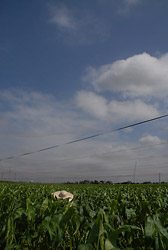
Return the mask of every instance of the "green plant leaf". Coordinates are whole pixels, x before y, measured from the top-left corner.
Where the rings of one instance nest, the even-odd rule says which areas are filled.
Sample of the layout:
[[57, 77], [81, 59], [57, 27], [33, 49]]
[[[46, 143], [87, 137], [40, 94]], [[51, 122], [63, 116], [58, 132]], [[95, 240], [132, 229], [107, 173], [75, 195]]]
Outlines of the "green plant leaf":
[[109, 239], [106, 239], [105, 242], [105, 250], [120, 250], [120, 248], [114, 246]]
[[94, 250], [93, 246], [90, 244], [82, 244], [78, 246], [78, 250]]

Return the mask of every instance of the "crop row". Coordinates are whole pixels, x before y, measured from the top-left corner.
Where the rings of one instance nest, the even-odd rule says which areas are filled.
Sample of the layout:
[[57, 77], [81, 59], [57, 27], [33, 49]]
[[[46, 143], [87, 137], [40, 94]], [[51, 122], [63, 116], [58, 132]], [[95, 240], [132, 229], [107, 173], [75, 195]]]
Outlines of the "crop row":
[[[168, 186], [164, 185], [96, 185], [73, 185], [39, 184], [18, 184], [0, 183], [0, 249], [17, 249], [34, 250], [67, 249], [90, 250], [94, 249], [107, 250], [134, 249], [138, 250], [142, 249], [147, 250], [154, 249], [158, 250], [167, 249], [168, 243]], [[50, 196], [51, 192], [64, 189], [74, 194], [74, 199], [71, 203], [66, 200], [57, 200]]]

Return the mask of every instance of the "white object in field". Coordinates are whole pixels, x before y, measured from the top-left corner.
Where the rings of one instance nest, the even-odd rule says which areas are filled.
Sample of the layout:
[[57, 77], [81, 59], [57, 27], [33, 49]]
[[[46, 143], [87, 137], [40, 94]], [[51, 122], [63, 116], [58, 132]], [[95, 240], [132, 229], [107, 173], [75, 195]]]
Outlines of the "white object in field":
[[69, 201], [72, 201], [74, 196], [73, 195], [73, 194], [64, 190], [60, 191], [59, 191], [52, 193], [52, 194], [54, 198], [56, 197], [58, 199], [67, 199], [68, 197]]

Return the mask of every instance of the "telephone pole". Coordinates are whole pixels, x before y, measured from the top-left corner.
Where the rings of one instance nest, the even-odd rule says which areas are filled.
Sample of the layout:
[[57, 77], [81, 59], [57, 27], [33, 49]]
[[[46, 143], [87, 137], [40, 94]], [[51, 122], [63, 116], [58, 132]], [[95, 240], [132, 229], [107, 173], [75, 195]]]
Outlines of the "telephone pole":
[[161, 181], [161, 174], [159, 172], [159, 185]]
[[136, 160], [134, 168], [133, 180], [133, 183], [135, 183], [136, 172], [137, 162]]

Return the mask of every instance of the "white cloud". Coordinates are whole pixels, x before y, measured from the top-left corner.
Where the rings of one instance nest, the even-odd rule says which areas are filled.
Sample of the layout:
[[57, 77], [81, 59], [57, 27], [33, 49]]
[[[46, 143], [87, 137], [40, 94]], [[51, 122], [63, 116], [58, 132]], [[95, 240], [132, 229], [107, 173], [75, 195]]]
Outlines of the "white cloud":
[[83, 10], [75, 8], [70, 8], [65, 5], [61, 5], [53, 4], [49, 6], [49, 14], [51, 17], [48, 22], [55, 24], [57, 28], [57, 35], [67, 43], [69, 44], [73, 43], [84, 44], [89, 44], [95, 42], [100, 42], [106, 40], [109, 36], [109, 31], [107, 27], [107, 25], [105, 25], [103, 21], [96, 17], [93, 13], [88, 10]]
[[88, 68], [87, 73], [84, 79], [92, 83], [92, 84], [97, 91], [109, 91], [121, 93], [123, 96], [136, 97], [153, 97], [168, 96], [168, 54], [165, 55], [159, 58], [153, 57], [146, 53], [142, 54], [136, 55], [126, 59], [117, 61], [111, 64], [101, 66], [100, 68], [96, 69], [92, 67]]
[[76, 102], [78, 107], [80, 108], [85, 112], [97, 118], [104, 119], [115, 122], [127, 121], [131, 122], [136, 120], [140, 120], [149, 119], [149, 117], [154, 117], [159, 116], [159, 111], [152, 105], [146, 103], [141, 100], [122, 101], [118, 101], [114, 99], [113, 100], [109, 102], [103, 97], [92, 92], [83, 91], [79, 91], [76, 97]]
[[[1, 153], [0, 158], [11, 156], [16, 156], [28, 152], [56, 145], [64, 145], [66, 142], [80, 138], [84, 135], [88, 135], [98, 131], [102, 131], [106, 128], [105, 124], [92, 119], [88, 119], [82, 114], [76, 110], [71, 102], [65, 103], [59, 102], [52, 96], [36, 92], [29, 92], [19, 91], [17, 88], [17, 91], [1, 91], [0, 96], [1, 106], [0, 115], [2, 122], [0, 124], [0, 138], [2, 138], [0, 145], [0, 149]], [[64, 175], [65, 177], [86, 174], [86, 169], [90, 169], [89, 175], [95, 177], [95, 171], [99, 170], [102, 171], [103, 162], [95, 157], [81, 158], [80, 160], [80, 156], [100, 153], [105, 152], [109, 149], [109, 143], [106, 143], [106, 140], [99, 141], [89, 140], [81, 143], [69, 145], [38, 153], [29, 155], [24, 157], [17, 157], [11, 160], [1, 162], [1, 169], [8, 178], [9, 170], [13, 179], [14, 173], [22, 179], [22, 176], [37, 180], [38, 175], [40, 180], [47, 181], [53, 180], [54, 176], [57, 178]], [[72, 158], [79, 157], [79, 160], [65, 160], [68, 158]], [[114, 143], [110, 142], [110, 146]], [[102, 98], [96, 100], [100, 101]]]
[[77, 28], [77, 24], [75, 18], [74, 20], [73, 12], [65, 6], [58, 7], [54, 6], [50, 6], [49, 8], [51, 16], [50, 22], [54, 23], [60, 28], [66, 29], [73, 30]]
[[106, 99], [100, 96], [99, 96], [92, 92], [83, 91], [79, 91], [76, 96], [76, 100], [77, 106], [83, 110], [84, 111], [98, 118], [103, 119], [107, 117], [107, 108]]
[[159, 116], [159, 112], [156, 108], [149, 104], [147, 104], [140, 100], [130, 101], [116, 101], [114, 100], [110, 102], [108, 106], [109, 110], [109, 112], [113, 118], [114, 120], [121, 121], [128, 121], [132, 122], [132, 121], [148, 119], [151, 117], [154, 117]]
[[149, 144], [157, 144], [162, 143], [162, 140], [157, 136], [153, 136], [149, 134], [150, 135], [145, 135], [138, 140], [142, 143]]
[[[40, 137], [41, 135], [45, 135], [54, 133], [58, 135], [58, 136], [64, 134], [64, 136], [60, 136], [60, 138], [63, 138], [63, 141], [67, 140], [72, 139], [74, 135], [77, 136], [84, 131], [90, 131], [95, 126], [95, 122], [91, 119], [84, 119], [80, 113], [76, 111], [73, 107], [73, 103], [69, 102], [59, 102], [51, 95], [44, 94], [36, 92], [31, 92], [27, 93], [23, 91], [18, 90], [14, 91], [1, 91], [0, 96], [1, 102], [1, 106], [4, 110], [0, 110], [0, 117], [3, 122], [0, 128], [0, 134], [24, 134], [27, 136], [32, 135], [36, 137]], [[57, 143], [59, 139], [58, 137]]]
[[[91, 92], [82, 91], [77, 94], [78, 103], [85, 112], [90, 112], [91, 116], [90, 118], [76, 108], [74, 103], [67, 100], [67, 102], [58, 102], [54, 96], [36, 92], [25, 92], [17, 89], [16, 91], [1, 91], [0, 96], [1, 107], [0, 112], [0, 128], [0, 136], [2, 139], [0, 144], [1, 158], [21, 154], [43, 148], [65, 143], [71, 140], [73, 140], [102, 131], [106, 131], [118, 127], [112, 122], [123, 119], [125, 124], [127, 120], [135, 119], [133, 112], [140, 113], [138, 117], [147, 115], [144, 110], [141, 114], [140, 109], [149, 109], [151, 113], [153, 108], [140, 102], [142, 101], [118, 102], [115, 99], [110, 102], [101, 96]], [[1, 161], [1, 171], [7, 173], [3, 175], [9, 178], [9, 168], [10, 170], [11, 180], [16, 175], [18, 180], [23, 180], [23, 178], [38, 180], [38, 176], [40, 181], [65, 181], [72, 177], [72, 181], [79, 175], [83, 180], [85, 177], [94, 178], [105, 175], [107, 180], [115, 174], [125, 174], [132, 173], [132, 166], [128, 160], [138, 157], [143, 157], [144, 151], [139, 153], [132, 150], [117, 152], [121, 149], [129, 149], [136, 145], [137, 142], [133, 142], [131, 138], [133, 133], [138, 133], [133, 130], [132, 132], [121, 136], [117, 133], [110, 134], [90, 140], [83, 141], [80, 143], [76, 143], [38, 153], [16, 158], [8, 161]], [[89, 107], [96, 104], [90, 111]], [[66, 178], [60, 180], [60, 175]], [[94, 119], [93, 116], [101, 120]], [[128, 139], [124, 140], [123, 136]], [[148, 151], [145, 152], [148, 156]]]

